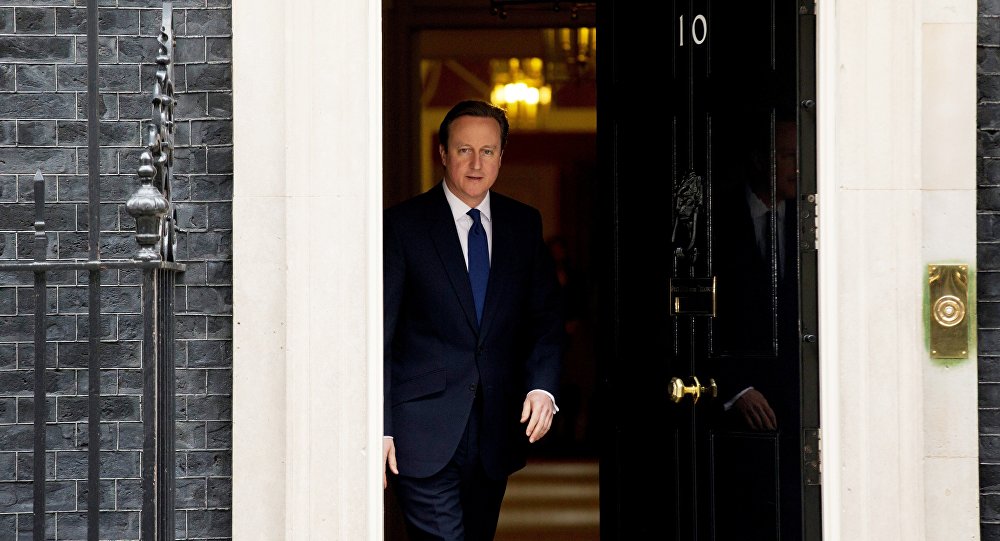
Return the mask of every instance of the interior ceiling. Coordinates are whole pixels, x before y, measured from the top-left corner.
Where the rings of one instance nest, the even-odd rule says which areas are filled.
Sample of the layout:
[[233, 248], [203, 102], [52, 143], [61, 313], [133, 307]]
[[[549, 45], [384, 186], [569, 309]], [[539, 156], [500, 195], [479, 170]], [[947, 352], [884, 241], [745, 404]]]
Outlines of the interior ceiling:
[[522, 0], [395, 0], [399, 2], [405, 1], [415, 9], [432, 8], [490, 9], [494, 7], [507, 10], [512, 13], [528, 11], [556, 11], [555, 7], [558, 6], [558, 10], [570, 13], [575, 9], [579, 12], [593, 11], [597, 0], [582, 1]]
[[424, 59], [478, 58], [539, 57], [544, 56], [545, 48], [542, 31], [537, 29], [476, 29], [432, 30], [421, 32], [419, 40], [421, 55]]
[[[546, 43], [545, 28], [518, 28], [504, 29], [492, 28], [488, 29], [462, 29], [426, 30], [419, 33], [418, 44], [421, 60], [432, 62], [424, 68], [424, 105], [430, 107], [446, 107], [459, 100], [472, 98], [487, 99], [492, 88], [490, 61], [497, 59], [541, 57], [546, 63], [567, 63], [566, 55], [551, 42]], [[591, 65], [562, 69], [560, 78], [550, 77], [545, 81], [553, 87], [553, 107], [596, 108], [596, 68]]]

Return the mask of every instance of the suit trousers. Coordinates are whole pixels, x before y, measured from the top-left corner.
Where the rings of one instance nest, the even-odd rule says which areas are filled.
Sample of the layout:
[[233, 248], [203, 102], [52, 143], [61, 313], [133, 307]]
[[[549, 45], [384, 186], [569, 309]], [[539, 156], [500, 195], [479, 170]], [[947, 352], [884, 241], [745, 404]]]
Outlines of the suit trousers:
[[442, 470], [426, 478], [417, 478], [401, 475], [395, 477], [395, 491], [406, 523], [410, 541], [492, 541], [495, 535], [502, 501], [506, 489], [507, 479], [498, 480], [492, 479], [485, 473], [479, 454], [479, 426], [481, 422], [482, 406], [481, 397], [477, 394], [465, 430], [453, 457]]

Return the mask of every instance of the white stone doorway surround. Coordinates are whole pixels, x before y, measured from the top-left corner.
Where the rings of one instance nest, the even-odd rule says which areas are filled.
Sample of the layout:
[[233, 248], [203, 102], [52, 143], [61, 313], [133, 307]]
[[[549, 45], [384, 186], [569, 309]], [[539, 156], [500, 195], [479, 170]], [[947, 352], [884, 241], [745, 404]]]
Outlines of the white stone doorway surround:
[[[234, 114], [234, 538], [240, 540], [382, 540], [381, 439], [381, 0], [240, 1], [233, 4]], [[960, 261], [975, 265], [976, 2], [972, 0], [826, 0], [818, 3], [818, 146], [820, 217], [820, 318], [824, 539], [979, 539], [976, 357], [950, 365], [931, 361], [923, 341], [923, 268], [931, 262]]]

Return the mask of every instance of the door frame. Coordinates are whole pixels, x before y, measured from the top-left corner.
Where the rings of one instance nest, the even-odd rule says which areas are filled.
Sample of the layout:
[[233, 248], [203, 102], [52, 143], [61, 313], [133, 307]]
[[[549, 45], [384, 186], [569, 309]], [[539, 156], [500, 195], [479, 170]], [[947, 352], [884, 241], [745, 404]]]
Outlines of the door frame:
[[800, 358], [802, 368], [800, 389], [817, 389], [818, 396], [802, 391], [800, 413], [803, 430], [800, 469], [803, 473], [803, 512], [802, 516], [804, 539], [810, 541], [823, 539], [822, 489], [820, 444], [823, 424], [821, 418], [822, 380], [819, 375], [822, 356], [818, 337], [824, 336], [819, 310], [819, 229], [815, 218], [818, 214], [819, 204], [823, 199], [818, 189], [817, 166], [817, 100], [816, 85], [818, 70], [815, 1], [799, 0], [798, 43], [797, 59], [798, 69], [798, 120], [799, 210], [802, 244], [800, 248], [800, 312], [802, 340]]

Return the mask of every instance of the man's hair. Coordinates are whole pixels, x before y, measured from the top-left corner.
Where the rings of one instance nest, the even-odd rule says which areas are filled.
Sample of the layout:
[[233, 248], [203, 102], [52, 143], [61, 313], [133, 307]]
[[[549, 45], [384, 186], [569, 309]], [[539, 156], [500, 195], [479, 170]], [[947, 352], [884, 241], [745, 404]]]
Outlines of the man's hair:
[[495, 119], [501, 128], [501, 150], [505, 147], [509, 131], [509, 122], [505, 110], [488, 102], [477, 100], [466, 100], [458, 103], [448, 112], [442, 121], [439, 130], [439, 142], [446, 149], [448, 148], [449, 132], [451, 123], [461, 116], [471, 116]]

